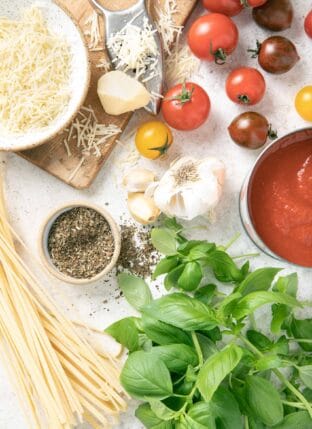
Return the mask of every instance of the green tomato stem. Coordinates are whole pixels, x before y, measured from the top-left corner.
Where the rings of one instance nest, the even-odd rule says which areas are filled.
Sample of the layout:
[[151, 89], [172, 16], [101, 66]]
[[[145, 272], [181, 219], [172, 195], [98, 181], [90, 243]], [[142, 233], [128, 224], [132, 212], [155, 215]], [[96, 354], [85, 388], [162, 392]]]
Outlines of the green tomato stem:
[[193, 331], [191, 335], [192, 335], [192, 339], [195, 347], [196, 352], [198, 356], [199, 362], [199, 367], [202, 367], [204, 362], [202, 351], [199, 343], [198, 340], [196, 333]]
[[[310, 404], [299, 390], [293, 386], [281, 372], [277, 369], [273, 369], [272, 371], [281, 382], [296, 396], [305, 407], [305, 408], [308, 412], [311, 418], [312, 418], [312, 408], [311, 404]], [[265, 355], [259, 351], [251, 342], [242, 335], [241, 334], [237, 337], [243, 341], [257, 356], [262, 357]]]

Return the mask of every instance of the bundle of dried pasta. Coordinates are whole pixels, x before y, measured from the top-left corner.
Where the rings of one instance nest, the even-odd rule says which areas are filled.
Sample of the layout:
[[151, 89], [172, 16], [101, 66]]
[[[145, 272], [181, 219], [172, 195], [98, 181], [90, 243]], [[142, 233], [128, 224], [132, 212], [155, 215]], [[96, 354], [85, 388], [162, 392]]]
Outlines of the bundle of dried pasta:
[[118, 421], [118, 414], [127, 408], [122, 389], [119, 383], [119, 373], [118, 362], [108, 354], [98, 353], [83, 338], [78, 335], [72, 323], [61, 314], [17, 253], [15, 249], [13, 239], [14, 233], [7, 220], [3, 195], [3, 182], [0, 189], [0, 358], [4, 361], [11, 373], [18, 394], [32, 429], [69, 429], [86, 419], [95, 427], [109, 428]]

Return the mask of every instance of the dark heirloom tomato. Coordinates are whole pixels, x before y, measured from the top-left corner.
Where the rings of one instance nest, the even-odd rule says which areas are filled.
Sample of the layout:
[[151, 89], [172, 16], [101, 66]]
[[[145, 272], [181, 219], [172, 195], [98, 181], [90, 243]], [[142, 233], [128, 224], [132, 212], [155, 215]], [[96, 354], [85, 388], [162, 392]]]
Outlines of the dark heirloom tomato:
[[255, 21], [259, 26], [263, 27], [272, 31], [281, 31], [290, 28], [292, 23], [294, 12], [293, 7], [290, 0], [268, 0], [265, 4], [259, 7], [253, 9], [253, 17]]
[[269, 123], [266, 118], [262, 115], [258, 113], [254, 112], [245, 112], [235, 118], [232, 122], [228, 128], [229, 133], [233, 141], [240, 146], [245, 147], [251, 149], [258, 149], [262, 147], [266, 142], [268, 137], [272, 140], [278, 137], [277, 136], [276, 132], [273, 132]]
[[203, 6], [207, 9], [212, 12], [220, 13], [224, 14], [228, 16], [234, 16], [240, 13], [244, 7], [241, 1], [242, 0], [203, 0]]
[[218, 13], [211, 13], [200, 17], [193, 23], [188, 33], [188, 43], [191, 50], [198, 58], [210, 61], [214, 61], [219, 64], [223, 64], [225, 62], [227, 55], [231, 54], [235, 49], [237, 45], [239, 35], [237, 27], [233, 21], [228, 16]]
[[312, 38], [312, 9], [307, 15], [304, 22], [304, 28], [307, 35], [311, 38]]
[[266, 88], [266, 84], [264, 79], [261, 73], [256, 69], [249, 67], [242, 67], [234, 70], [230, 73], [227, 79], [226, 84], [226, 91], [229, 98], [234, 102], [239, 104], [248, 105], [253, 105], [259, 102], [263, 98]]
[[295, 46], [290, 40], [284, 37], [280, 36], [273, 36], [270, 37], [260, 44], [258, 42], [257, 50], [249, 50], [250, 52], [254, 52], [253, 58], [254, 57], [258, 56], [258, 61], [260, 66], [266, 71], [273, 74], [282, 74], [287, 72], [291, 70], [300, 59]]

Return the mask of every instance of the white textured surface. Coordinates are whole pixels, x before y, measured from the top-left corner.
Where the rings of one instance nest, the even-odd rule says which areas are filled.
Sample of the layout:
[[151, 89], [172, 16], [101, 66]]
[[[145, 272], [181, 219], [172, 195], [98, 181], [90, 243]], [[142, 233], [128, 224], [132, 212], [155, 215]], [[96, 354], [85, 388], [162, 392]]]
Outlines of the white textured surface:
[[[243, 180], [258, 154], [240, 148], [232, 143], [228, 136], [226, 129], [233, 118], [244, 109], [229, 102], [224, 92], [224, 81], [229, 70], [236, 65], [257, 65], [256, 60], [250, 60], [246, 51], [248, 47], [254, 47], [257, 37], [260, 41], [271, 34], [258, 28], [249, 17], [250, 12], [246, 11], [235, 19], [240, 29], [240, 46], [231, 58], [228, 65], [222, 67], [211, 64], [202, 64], [199, 75], [193, 79], [203, 85], [211, 97], [212, 111], [208, 122], [200, 129], [190, 133], [175, 133], [175, 142], [168, 159], [155, 162], [143, 161], [144, 165], [157, 168], [160, 172], [179, 154], [195, 154], [199, 157], [206, 155], [215, 155], [225, 162], [227, 170], [227, 177], [224, 195], [216, 215], [216, 221], [212, 226], [207, 223], [206, 238], [222, 243], [226, 242], [239, 230], [243, 236], [233, 247], [232, 254], [248, 253], [256, 250], [242, 229], [238, 212], [238, 194]], [[91, 189], [87, 191], [76, 191], [43, 172], [15, 155], [8, 156], [7, 193], [11, 220], [33, 253], [37, 256], [37, 240], [38, 230], [45, 217], [54, 207], [66, 202], [79, 199], [88, 200], [101, 205], [109, 204], [108, 208], [118, 222], [120, 216], [126, 212], [124, 191], [120, 188], [121, 168], [119, 161], [127, 156], [127, 150], [117, 147]], [[278, 76], [265, 75], [267, 83], [267, 93], [263, 102], [254, 108], [258, 111], [264, 113], [278, 130], [280, 136], [288, 132], [308, 125], [298, 117], [293, 106], [294, 94], [303, 86], [311, 83], [311, 67], [312, 41], [303, 34], [303, 18], [312, 4], [301, 0], [293, 1], [296, 11], [296, 16], [292, 29], [284, 33], [295, 42], [302, 59], [295, 69], [286, 75]], [[38, 268], [38, 273], [48, 290], [66, 311], [78, 314], [80, 318], [102, 329], [115, 320], [128, 314], [132, 311], [123, 299], [116, 299], [118, 293], [115, 282], [111, 280], [89, 287], [75, 287], [62, 284], [48, 277]], [[26, 429], [17, 400], [5, 376], [0, 367], [0, 429]], [[298, 270], [300, 278], [300, 296], [312, 299], [312, 270]], [[135, 420], [131, 408], [117, 429], [141, 429], [142, 425]], [[262, 255], [252, 261], [252, 267], [269, 265], [278, 266], [286, 266]], [[141, 118], [140, 113], [130, 127]], [[129, 142], [128, 147], [134, 144]]]

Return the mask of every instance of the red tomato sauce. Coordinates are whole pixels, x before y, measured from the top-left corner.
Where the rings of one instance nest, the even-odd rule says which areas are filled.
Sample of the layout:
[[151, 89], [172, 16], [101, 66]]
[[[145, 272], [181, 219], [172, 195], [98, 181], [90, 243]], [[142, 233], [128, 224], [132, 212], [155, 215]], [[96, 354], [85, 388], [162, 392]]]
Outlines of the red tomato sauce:
[[277, 150], [267, 153], [258, 164], [251, 178], [248, 194], [248, 202], [251, 219], [256, 231], [263, 241], [273, 252], [287, 260], [296, 264], [312, 268], [312, 140], [306, 140], [301, 142], [290, 144]]

